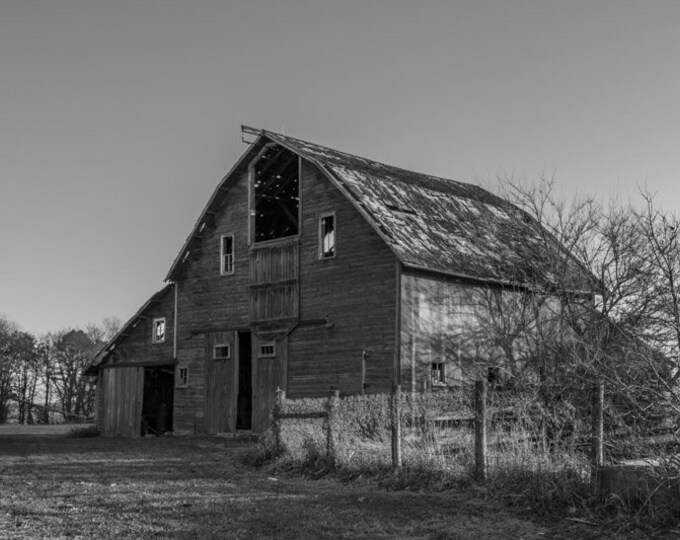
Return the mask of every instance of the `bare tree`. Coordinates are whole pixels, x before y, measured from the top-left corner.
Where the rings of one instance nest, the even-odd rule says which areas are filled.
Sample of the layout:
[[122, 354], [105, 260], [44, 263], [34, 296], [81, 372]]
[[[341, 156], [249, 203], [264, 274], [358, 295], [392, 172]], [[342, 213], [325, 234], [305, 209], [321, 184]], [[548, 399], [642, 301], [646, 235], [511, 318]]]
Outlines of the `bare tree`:
[[98, 345], [82, 330], [69, 330], [55, 333], [49, 336], [49, 354], [51, 387], [59, 401], [59, 405], [67, 418], [71, 416], [84, 417], [90, 416], [94, 409], [94, 386], [90, 377], [85, 377], [83, 373]]
[[18, 330], [18, 326], [13, 322], [4, 317], [0, 317], [0, 423], [6, 423], [9, 413], [9, 404], [12, 394], [12, 389], [11, 387], [15, 364], [14, 351], [13, 336]]
[[38, 384], [40, 367], [39, 363], [40, 355], [39, 345], [33, 335], [25, 332], [14, 332], [11, 339], [12, 343], [13, 368], [12, 379], [10, 385], [13, 397], [17, 401], [18, 418], [19, 424], [34, 423], [33, 408]]

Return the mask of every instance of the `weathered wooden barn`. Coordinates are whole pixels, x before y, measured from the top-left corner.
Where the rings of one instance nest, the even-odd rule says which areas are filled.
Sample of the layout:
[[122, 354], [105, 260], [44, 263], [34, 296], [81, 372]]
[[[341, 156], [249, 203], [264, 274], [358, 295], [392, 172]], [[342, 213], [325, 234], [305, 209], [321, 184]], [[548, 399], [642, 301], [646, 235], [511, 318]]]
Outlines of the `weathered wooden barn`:
[[174, 355], [174, 285], [168, 284], [149, 299], [94, 358], [85, 374], [98, 375], [97, 394], [97, 419], [102, 433], [112, 436], [138, 436], [142, 434], [161, 434], [172, 430], [173, 396], [176, 383], [175, 374], [176, 359]]
[[[98, 373], [100, 394], [99, 418], [104, 434], [138, 435], [146, 429], [171, 428], [175, 433], [257, 431], [265, 429], [277, 388], [284, 389], [290, 397], [321, 396], [336, 388], [345, 394], [388, 391], [397, 381], [409, 386], [447, 384], [465, 378], [470, 352], [470, 320], [479, 320], [478, 292], [512, 298], [533, 287], [547, 285], [555, 278], [541, 261], [565, 251], [536, 222], [516, 207], [477, 186], [404, 170], [272, 132], [243, 128], [250, 138], [247, 150], [217, 186], [165, 277], [170, 285], [153, 297], [99, 354], [90, 371]], [[580, 287], [584, 273], [568, 255], [565, 276]], [[146, 396], [152, 374], [158, 373], [162, 407]], [[488, 352], [477, 356], [493, 361]], [[165, 377], [172, 368], [174, 380]]]

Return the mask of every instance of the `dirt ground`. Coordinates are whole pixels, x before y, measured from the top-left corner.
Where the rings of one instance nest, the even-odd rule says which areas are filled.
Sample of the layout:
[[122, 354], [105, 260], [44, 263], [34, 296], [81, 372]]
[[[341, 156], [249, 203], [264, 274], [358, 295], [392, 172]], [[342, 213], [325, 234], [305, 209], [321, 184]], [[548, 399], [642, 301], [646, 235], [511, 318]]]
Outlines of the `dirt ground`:
[[14, 435], [0, 432], [0, 538], [424, 538], [493, 538], [514, 539], [559, 538], [606, 538], [605, 532], [579, 522], [536, 523], [527, 509], [507, 507], [500, 501], [488, 501], [468, 493], [447, 492], [439, 493], [386, 492], [370, 481], [341, 482], [329, 478], [314, 480], [292, 475], [273, 475], [265, 469], [245, 466], [238, 457], [253, 443], [215, 437], [124, 440], [96, 438], [76, 439], [61, 435], [39, 436]]

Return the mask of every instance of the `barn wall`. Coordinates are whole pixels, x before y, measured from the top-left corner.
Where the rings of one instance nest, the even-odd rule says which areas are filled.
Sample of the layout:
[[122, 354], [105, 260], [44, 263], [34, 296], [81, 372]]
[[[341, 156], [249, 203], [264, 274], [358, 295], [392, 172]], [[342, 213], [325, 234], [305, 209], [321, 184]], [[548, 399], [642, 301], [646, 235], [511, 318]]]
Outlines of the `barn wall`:
[[[286, 389], [292, 397], [325, 395], [331, 387], [350, 393], [362, 392], [362, 357], [366, 358], [366, 391], [373, 392], [388, 390], [392, 384], [394, 355], [396, 294], [396, 261], [391, 251], [338, 190], [312, 165], [303, 162], [301, 186], [302, 219], [299, 236], [251, 248], [248, 244], [248, 177], [245, 171], [237, 172], [223, 203], [204, 228], [176, 282], [178, 289], [178, 366], [189, 367], [189, 386], [175, 390], [175, 432], [213, 431], [216, 422], [229, 427], [233, 425], [233, 404], [228, 404], [226, 413], [205, 412], [206, 394], [217, 395], [218, 388], [207, 389], [206, 354], [213, 332], [253, 331], [252, 352], [253, 390], [253, 430], [264, 429], [277, 386]], [[251, 293], [267, 286], [259, 272], [250, 269], [255, 260], [267, 265], [269, 248], [280, 251], [281, 269], [294, 268], [298, 274], [286, 273], [286, 288], [280, 296], [299, 303], [290, 310], [282, 310], [280, 321], [270, 313], [277, 313], [277, 304], [261, 304]], [[335, 212], [337, 224], [337, 256], [330, 260], [318, 261], [318, 218], [324, 212]], [[226, 234], [234, 234], [235, 270], [233, 275], [220, 276], [220, 237]], [[275, 358], [258, 358], [259, 344], [274, 340], [277, 345]], [[326, 315], [332, 324], [331, 329], [324, 323]], [[276, 287], [271, 287], [271, 294], [278, 294]], [[250, 320], [254, 313], [260, 322]]]
[[432, 363], [445, 364], [445, 385], [470, 384], [474, 379], [489, 377], [489, 369], [497, 371], [495, 376], [505, 378], [522, 374], [526, 360], [536, 356], [536, 336], [539, 329], [544, 339], [563, 339], [565, 321], [560, 312], [560, 304], [557, 299], [524, 291], [473, 284], [444, 278], [407, 273], [402, 276], [401, 295], [401, 382], [404, 388], [419, 390], [437, 384], [432, 378]]
[[[186, 366], [189, 370], [189, 383], [187, 388], [176, 388], [174, 416], [175, 431], [179, 433], [200, 432], [206, 430], [205, 421], [212, 425], [213, 419], [206, 420], [204, 412], [206, 393], [206, 353], [211, 333], [239, 329], [247, 329], [249, 324], [249, 301], [250, 257], [247, 234], [248, 208], [248, 196], [247, 173], [240, 173], [229, 191], [222, 206], [202, 233], [201, 239], [193, 248], [181, 279], [176, 282], [178, 289], [178, 366]], [[219, 258], [221, 235], [234, 234], [235, 267], [233, 275], [221, 275]], [[232, 422], [225, 418], [223, 422]]]
[[[354, 207], [313, 165], [304, 162], [302, 189], [302, 234], [300, 240], [300, 323], [289, 336], [288, 356], [288, 395], [293, 397], [326, 395], [332, 387], [345, 393], [360, 393], [362, 389], [362, 356], [366, 356], [366, 392], [386, 391], [391, 387], [394, 357], [396, 286], [395, 256]], [[318, 221], [321, 214], [336, 212], [336, 258], [318, 260]]]
[[[126, 330], [126, 334], [113, 351], [111, 351], [104, 362], [102, 367], [132, 363], [142, 365], [169, 363], [173, 362], [174, 297], [172, 288], [169, 288], [165, 294], [160, 298], [158, 303], [149, 306], [143, 314], [143, 318], [137, 322], [135, 326]], [[166, 318], [166, 336], [163, 343], [152, 343], [152, 324], [154, 318]]]
[[104, 395], [104, 403], [101, 420], [102, 436], [127, 437], [140, 437], [144, 373], [144, 367], [120, 367], [122, 368], [101, 369], [101, 390]]
[[[108, 400], [115, 399], [125, 390], [112, 387], [106, 389], [105, 385], [127, 385], [129, 381], [120, 375], [106, 375], [111, 372], [120, 370], [132, 366], [165, 365], [174, 364], [173, 353], [174, 299], [173, 291], [170, 286], [161, 296], [157, 298], [158, 302], [149, 306], [138, 321], [126, 330], [126, 335], [120, 340], [115, 348], [109, 353], [100, 366], [97, 391], [97, 426], [107, 436], [107, 429], [104, 424], [105, 410]], [[166, 318], [166, 335], [163, 343], [152, 343], [152, 328], [153, 318]]]

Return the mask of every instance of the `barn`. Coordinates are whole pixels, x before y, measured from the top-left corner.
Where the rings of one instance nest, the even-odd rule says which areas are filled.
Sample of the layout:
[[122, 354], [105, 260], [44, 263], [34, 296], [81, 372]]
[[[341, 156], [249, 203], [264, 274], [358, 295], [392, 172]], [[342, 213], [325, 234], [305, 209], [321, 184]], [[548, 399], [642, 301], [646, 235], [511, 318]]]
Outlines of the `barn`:
[[413, 390], [456, 384], [484, 370], [495, 369], [504, 353], [502, 343], [484, 347], [480, 337], [490, 302], [514, 311], [529, 291], [552, 286], [557, 265], [570, 290], [588, 293], [586, 272], [536, 221], [516, 207], [478, 186], [409, 171], [273, 132], [242, 127], [248, 149], [220, 181], [170, 267], [165, 288], [154, 296], [96, 356], [89, 371], [99, 377], [99, 422], [104, 434], [134, 436], [169, 428], [175, 433], [264, 431], [278, 387], [292, 398], [322, 396], [335, 389], [344, 394], [385, 392], [398, 382]]

